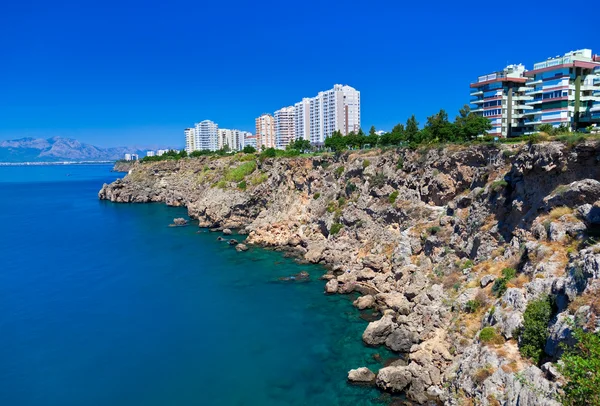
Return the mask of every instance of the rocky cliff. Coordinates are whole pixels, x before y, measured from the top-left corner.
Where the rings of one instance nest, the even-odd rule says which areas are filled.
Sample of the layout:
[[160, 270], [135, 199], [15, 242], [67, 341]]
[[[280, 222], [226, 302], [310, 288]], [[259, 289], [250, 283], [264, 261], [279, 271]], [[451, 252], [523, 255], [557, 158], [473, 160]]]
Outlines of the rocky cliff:
[[[373, 309], [379, 318], [368, 325], [362, 338], [367, 346], [386, 346], [406, 359], [376, 372], [375, 384], [384, 391], [405, 393], [408, 398], [419, 404], [554, 405], [562, 382], [552, 363], [560, 356], [560, 342], [569, 341], [573, 322], [595, 328], [596, 313], [600, 308], [594, 301], [600, 285], [600, 246], [592, 237], [600, 224], [599, 143], [587, 142], [572, 146], [559, 143], [507, 146], [452, 146], [436, 149], [351, 152], [329, 156], [259, 159], [248, 154], [222, 158], [210, 157], [136, 165], [126, 177], [102, 188], [98, 197], [116, 202], [162, 202], [174, 206], [187, 206], [190, 216], [199, 220], [201, 227], [237, 228], [248, 234], [248, 243], [289, 251], [303, 260], [327, 265], [325, 292], [359, 295], [354, 303], [358, 310]], [[551, 294], [556, 304], [542, 361], [533, 363], [519, 354], [518, 334], [528, 302]], [[516, 269], [499, 292], [494, 281], [503, 277], [505, 268]], [[363, 368], [351, 371], [349, 379], [363, 380], [372, 375]], [[485, 340], [479, 333], [487, 327]]]

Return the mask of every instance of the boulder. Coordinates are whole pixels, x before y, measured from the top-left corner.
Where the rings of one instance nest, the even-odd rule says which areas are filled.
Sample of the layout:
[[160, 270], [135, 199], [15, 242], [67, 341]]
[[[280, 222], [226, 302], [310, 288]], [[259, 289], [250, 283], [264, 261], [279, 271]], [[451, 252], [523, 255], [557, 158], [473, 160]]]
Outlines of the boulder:
[[366, 296], [361, 296], [358, 298], [353, 302], [354, 306], [358, 308], [360, 310], [362, 310], [373, 307], [375, 303], [375, 298], [371, 295], [364, 295]]
[[386, 367], [379, 370], [377, 375], [376, 382], [377, 386], [383, 390], [396, 393], [404, 391], [411, 383], [413, 378], [411, 373], [407, 366], [391, 366], [390, 367]]
[[325, 286], [325, 292], [329, 294], [332, 294], [337, 293], [339, 285], [337, 279], [330, 279]]
[[388, 308], [396, 311], [400, 314], [404, 315], [408, 315], [410, 313], [411, 305], [410, 303], [403, 294], [396, 292], [390, 293], [381, 293], [376, 295], [375, 299], [384, 306]]
[[388, 336], [385, 342], [386, 346], [394, 351], [405, 353], [410, 351], [411, 347], [419, 342], [419, 336], [417, 332], [409, 330], [407, 325], [400, 325], [398, 328], [394, 329], [392, 333]]
[[348, 372], [348, 381], [358, 383], [370, 383], [375, 382], [376, 376], [368, 367], [362, 367], [357, 369], [353, 369]]
[[177, 226], [183, 226], [187, 225], [188, 221], [186, 219], [182, 218], [174, 218], [173, 220], [173, 224]]
[[234, 246], [239, 244], [239, 242], [238, 241], [234, 239], [230, 239], [228, 242], [229, 245], [233, 245]]
[[394, 322], [392, 315], [386, 314], [380, 319], [376, 321], [371, 322], [367, 327], [363, 333], [362, 338], [366, 344], [375, 346], [380, 345], [385, 343], [388, 337], [397, 326]]
[[496, 277], [495, 275], [486, 275], [481, 279], [480, 284], [481, 287], [484, 288], [490, 284], [491, 282], [495, 281]]
[[236, 245], [236, 250], [239, 252], [247, 251], [248, 249], [248, 248], [245, 244], [241, 244], [241, 243]]
[[225, 235], [231, 235], [232, 233], [232, 231], [230, 229], [226, 228], [222, 230], [222, 233]]

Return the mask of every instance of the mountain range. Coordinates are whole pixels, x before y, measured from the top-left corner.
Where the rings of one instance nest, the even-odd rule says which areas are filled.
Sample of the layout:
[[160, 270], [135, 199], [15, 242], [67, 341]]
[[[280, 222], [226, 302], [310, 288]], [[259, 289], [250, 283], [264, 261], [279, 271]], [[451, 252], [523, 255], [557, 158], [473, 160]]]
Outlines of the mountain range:
[[145, 156], [148, 149], [137, 146], [133, 147], [116, 147], [104, 148], [84, 143], [74, 139], [61, 137], [54, 137], [46, 139], [30, 137], [12, 140], [0, 141], [0, 162], [48, 162], [71, 161], [110, 161], [122, 159], [126, 153], [133, 153], [137, 154], [141, 157]]

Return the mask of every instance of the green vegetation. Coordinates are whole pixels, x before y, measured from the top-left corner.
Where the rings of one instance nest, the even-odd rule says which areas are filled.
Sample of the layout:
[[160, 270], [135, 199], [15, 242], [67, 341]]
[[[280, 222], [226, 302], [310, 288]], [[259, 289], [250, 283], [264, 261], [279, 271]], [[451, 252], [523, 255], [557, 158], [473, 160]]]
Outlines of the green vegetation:
[[243, 153], [248, 154], [252, 154], [256, 153], [256, 148], [252, 147], [254, 146], [246, 145], [242, 150]]
[[370, 167], [370, 161], [367, 159], [366, 158], [363, 162], [363, 169], [366, 169], [369, 165]]
[[404, 166], [404, 159], [401, 155], [399, 158], [396, 166], [397, 170], [402, 170]]
[[484, 328], [480, 331], [479, 337], [480, 341], [485, 343], [489, 343], [496, 339], [498, 334], [495, 328], [489, 326]]
[[470, 300], [465, 304], [465, 308], [466, 312], [471, 313], [475, 313], [479, 310], [481, 306], [481, 302], [480, 302], [477, 300]]
[[369, 178], [371, 186], [378, 188], [379, 188], [383, 187], [386, 183], [387, 181], [385, 175], [381, 172], [379, 172]]
[[436, 235], [442, 229], [438, 226], [433, 226], [428, 228], [427, 229], [427, 233], [431, 235]]
[[271, 147], [272, 148], [268, 148], [261, 152], [260, 156], [262, 157], [260, 158], [273, 158], [277, 156], [277, 151], [276, 149]]
[[311, 146], [310, 141], [304, 139], [300, 139], [294, 141], [287, 145], [286, 150], [289, 151], [296, 150], [294, 151], [304, 152], [309, 151], [311, 150]]
[[218, 182], [213, 186], [222, 189], [226, 189], [228, 184], [225, 180], [222, 180]]
[[332, 235], [336, 235], [342, 228], [343, 227], [342, 224], [338, 223], [333, 223], [330, 229], [330, 234]]
[[470, 268], [472, 268], [474, 265], [473, 261], [469, 259], [467, 259], [461, 267], [462, 270]]
[[184, 158], [188, 156], [186, 151], [184, 150], [178, 151], [174, 150], [170, 150], [165, 153], [165, 154], [158, 156], [145, 157], [140, 159], [141, 162], [152, 162], [168, 160], [178, 160], [182, 158]]
[[388, 199], [391, 204], [394, 204], [399, 194], [399, 192], [397, 191], [395, 191], [390, 194]]
[[242, 181], [238, 183], [238, 188], [241, 190], [246, 190], [247, 186], [247, 184], [245, 180]]
[[328, 213], [332, 213], [335, 212], [336, 208], [336, 203], [334, 201], [330, 201], [327, 206], [326, 210]]
[[520, 351], [523, 356], [531, 358], [535, 363], [539, 362], [544, 351], [545, 344], [548, 337], [548, 325], [552, 316], [552, 305], [549, 297], [546, 296], [537, 300], [529, 302], [523, 316], [523, 325], [519, 332], [519, 347]]
[[585, 332], [581, 329], [574, 329], [573, 336], [577, 341], [576, 346], [564, 346], [565, 351], [561, 358], [563, 364], [559, 366], [559, 370], [566, 380], [566, 384], [563, 388], [564, 392], [561, 398], [561, 404], [569, 406], [600, 405], [600, 334], [591, 332]]
[[251, 181], [252, 185], [257, 185], [261, 184], [267, 180], [268, 178], [268, 174], [266, 173], [262, 173], [257, 176], [253, 176], [250, 181]]
[[318, 192], [313, 195], [313, 199], [316, 200], [320, 198], [321, 194]]
[[492, 292], [498, 297], [502, 296], [506, 292], [507, 288], [507, 283], [511, 280], [516, 276], [516, 269], [508, 267], [502, 270], [502, 277], [495, 280], [494, 284], [492, 287]]
[[506, 187], [509, 184], [504, 180], [498, 180], [491, 183], [490, 189], [494, 192], [498, 192]]
[[242, 164], [235, 168], [232, 168], [228, 170], [224, 177], [226, 181], [235, 182], [239, 182], [243, 180], [248, 175], [252, 174], [256, 169], [256, 161], [250, 161]]
[[343, 173], [345, 169], [343, 166], [339, 166], [341, 167], [336, 168], [334, 172], [335, 177], [338, 179], [340, 178]]

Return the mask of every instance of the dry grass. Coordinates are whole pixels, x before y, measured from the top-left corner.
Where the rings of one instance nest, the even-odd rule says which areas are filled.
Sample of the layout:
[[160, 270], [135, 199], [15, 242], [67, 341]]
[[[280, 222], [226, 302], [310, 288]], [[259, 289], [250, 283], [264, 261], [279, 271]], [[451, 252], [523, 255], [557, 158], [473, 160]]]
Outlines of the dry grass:
[[589, 288], [584, 294], [575, 298], [568, 306], [568, 310], [573, 314], [582, 306], [589, 305], [594, 314], [600, 315], [600, 286], [595, 286]]
[[515, 278], [508, 282], [506, 286], [510, 288], [511, 287], [518, 288], [522, 288], [525, 284], [530, 282], [530, 278], [526, 275], [521, 273]]
[[517, 362], [513, 360], [510, 363], [502, 365], [502, 370], [507, 373], [515, 373], [519, 371], [520, 370], [518, 362]]
[[487, 216], [482, 227], [481, 225], [481, 231], [487, 232], [488, 231], [498, 224], [498, 222], [496, 220], [495, 216], [490, 214], [490, 215]]
[[486, 365], [485, 367], [481, 368], [478, 369], [474, 374], [472, 378], [473, 378], [474, 382], [480, 385], [496, 371], [491, 365]]
[[555, 220], [565, 215], [572, 214], [574, 210], [568, 207], [563, 206], [561, 207], [557, 207], [551, 210], [549, 214], [549, 217], [553, 220]]

